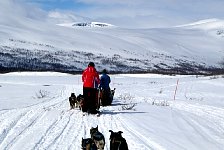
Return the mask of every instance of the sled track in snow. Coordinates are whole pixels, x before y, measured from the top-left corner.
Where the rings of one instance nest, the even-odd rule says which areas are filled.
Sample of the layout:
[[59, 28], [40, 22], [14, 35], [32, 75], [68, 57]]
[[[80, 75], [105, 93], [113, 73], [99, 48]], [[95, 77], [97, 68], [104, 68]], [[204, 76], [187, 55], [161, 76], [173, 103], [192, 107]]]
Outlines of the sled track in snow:
[[[137, 150], [137, 149], [146, 150], [161, 150], [165, 149], [158, 144], [154, 142], [149, 138], [151, 137], [146, 137], [142, 134], [138, 132], [137, 132], [128, 125], [123, 118], [122, 118], [118, 116], [117, 115], [116, 120], [120, 120], [117, 122], [117, 126], [120, 127], [124, 128], [123, 129], [123, 132], [126, 133], [127, 133], [128, 137], [131, 137], [131, 139], [129, 139], [129, 143], [130, 147]], [[137, 143], [137, 141], [140, 141], [140, 143]]]
[[[128, 126], [123, 119], [121, 114], [113, 112], [112, 106], [102, 108], [102, 113], [99, 118], [94, 115], [89, 115], [83, 116], [81, 111], [77, 109], [69, 110], [68, 98], [62, 94], [72, 90], [66, 88], [55, 98], [51, 98], [47, 101], [24, 107], [16, 109], [6, 110], [2, 111], [0, 119], [1, 123], [0, 136], [0, 149], [9, 150], [14, 150], [17, 146], [22, 147], [27, 150], [54, 150], [58, 149], [69, 150], [81, 150], [81, 139], [91, 137], [89, 132], [91, 127], [96, 127], [98, 124], [99, 131], [104, 134], [106, 143], [105, 150], [110, 150], [109, 140], [110, 134], [109, 130], [119, 131], [123, 131], [123, 135], [129, 135], [123, 137], [126, 138], [129, 148], [134, 150], [137, 149], [143, 150], [158, 149], [156, 148], [162, 149], [159, 145], [150, 140], [150, 138], [145, 136], [140, 133], [136, 132], [132, 128]], [[38, 136], [33, 137], [32, 134], [33, 133]], [[27, 143], [27, 138], [28, 136], [29, 142]]]
[[[15, 133], [13, 133], [14, 135], [15, 136], [11, 138], [10, 142], [7, 143], [5, 147], [5, 149], [8, 149], [8, 147], [12, 147], [14, 143], [16, 143], [17, 140], [19, 140], [19, 137], [24, 136], [26, 136], [26, 133], [30, 131], [27, 131], [36, 123], [42, 114], [42, 112], [40, 112], [37, 116], [35, 113], [35, 116], [32, 116], [29, 118], [29, 113], [27, 113], [28, 115], [23, 117], [24, 119], [21, 118], [21, 120], [20, 118], [21, 122], [17, 122], [17, 124], [10, 130]], [[16, 126], [22, 126], [20, 125], [24, 126], [23, 129], [17, 130], [19, 129], [13, 129], [16, 128]], [[26, 120], [25, 122], [26, 117], [27, 117], [30, 119]]]
[[173, 108], [188, 112], [205, 119], [209, 122], [216, 124], [217, 129], [221, 131], [220, 132], [224, 133], [224, 109], [211, 106], [203, 105], [195, 105], [184, 103], [180, 103], [180, 102], [177, 104], [174, 103], [172, 106]]
[[57, 149], [58, 145], [63, 138], [63, 137], [67, 132], [67, 128], [71, 120], [72, 113], [70, 114], [66, 114], [65, 116], [64, 112], [62, 112], [57, 121], [56, 121], [50, 126], [45, 134], [41, 139], [39, 143], [36, 145], [40, 145], [33, 148], [34, 149]]
[[50, 105], [46, 103], [46, 107], [41, 107], [44, 105], [43, 103], [26, 107], [22, 108], [8, 110], [4, 110], [4, 111], [1, 115], [0, 122], [1, 120], [0, 139], [0, 149], [9, 149], [15, 145], [22, 137], [24, 137], [32, 132], [32, 129], [35, 125], [36, 124], [41, 121], [41, 117], [43, 117], [48, 110], [49, 112], [52, 108], [59, 107], [65, 102], [61, 101]]
[[[119, 116], [119, 114], [101, 114], [100, 118], [93, 115], [89, 115], [83, 116], [79, 110], [65, 110], [65, 104], [66, 106], [68, 101], [64, 100], [51, 105], [49, 105], [46, 107], [42, 108], [42, 104], [34, 107], [39, 109], [33, 110], [33, 107], [24, 108], [17, 110], [20, 114], [12, 118], [12, 122], [5, 122], [8, 128], [4, 128], [4, 133], [1, 133], [0, 149], [4, 149], [6, 150], [15, 148], [18, 143], [24, 140], [21, 138], [28, 136], [33, 132], [37, 132], [35, 128], [41, 125], [41, 120], [48, 116], [48, 114], [58, 110], [58, 117], [46, 124], [46, 126], [41, 129], [42, 131], [39, 137], [35, 137], [32, 143], [28, 144], [25, 149], [39, 150], [52, 149], [63, 149], [80, 150], [81, 146], [81, 139], [90, 137], [89, 131], [91, 127], [98, 125], [99, 130], [104, 134], [106, 142], [105, 150], [109, 150], [109, 135], [110, 137], [109, 129], [115, 129], [123, 131], [126, 135], [130, 135], [131, 138], [128, 139], [124, 136], [130, 145], [131, 149], [136, 149], [141, 148], [141, 150], [155, 149], [155, 145], [145, 137], [139, 133], [135, 132], [133, 129], [129, 128]], [[15, 113], [15, 109], [6, 113], [5, 116], [10, 116], [10, 113]], [[139, 140], [142, 143], [138, 143]]]
[[[180, 103], [173, 103], [171, 106], [171, 107], [182, 111], [191, 114], [191, 117], [189, 117], [185, 115], [180, 114], [182, 119], [184, 119], [189, 125], [193, 127], [196, 132], [204, 139], [209, 141], [209, 139], [215, 140], [218, 143], [220, 143], [220, 149], [222, 146], [223, 141], [224, 143], [224, 139], [220, 137], [223, 137], [224, 129], [224, 109], [206, 105], [196, 105], [179, 102]], [[213, 133], [219, 133], [219, 137], [216, 137], [217, 138], [214, 138]], [[199, 118], [203, 124], [198, 122]], [[206, 137], [204, 136], [207, 135]]]
[[[1, 144], [6, 137], [13, 128], [14, 128], [21, 118], [27, 114], [27, 112], [23, 112], [17, 116], [12, 119], [14, 120], [7, 120], [5, 119], [1, 120], [1, 127], [0, 131], [1, 135], [0, 140], [0, 146]], [[1, 116], [6, 116], [6, 115], [11, 113], [15, 113], [15, 111], [11, 111], [13, 112], [6, 112]], [[6, 118], [8, 117], [4, 117], [2, 118]]]
[[122, 118], [119, 113], [114, 113], [110, 112], [112, 113], [105, 113], [107, 114], [102, 113], [100, 117], [98, 117], [91, 115], [83, 116], [83, 121], [84, 125], [86, 125], [89, 127], [84, 127], [85, 129], [85, 131], [89, 132], [89, 129], [92, 127], [87, 123], [90, 122], [94, 122], [94, 125], [98, 125], [99, 131], [103, 133], [105, 137], [106, 145], [105, 144], [105, 149], [108, 150], [110, 149], [110, 144], [109, 146], [110, 141], [109, 140], [110, 134], [109, 130], [113, 130], [114, 128], [114, 132], [121, 131], [122, 131], [124, 135], [123, 136], [127, 141], [130, 148], [130, 149], [137, 150], [137, 149], [142, 150], [165, 149], [158, 144], [149, 139], [151, 138], [150, 137], [146, 137], [140, 133], [137, 132], [133, 129], [127, 124], [125, 122]]

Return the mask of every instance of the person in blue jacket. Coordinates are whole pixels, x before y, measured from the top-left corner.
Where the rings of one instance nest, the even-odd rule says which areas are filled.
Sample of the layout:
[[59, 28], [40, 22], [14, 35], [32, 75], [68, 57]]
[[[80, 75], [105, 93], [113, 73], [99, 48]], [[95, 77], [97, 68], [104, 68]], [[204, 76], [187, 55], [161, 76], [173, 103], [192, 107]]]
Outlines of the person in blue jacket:
[[100, 78], [100, 85], [99, 87], [101, 91], [101, 102], [102, 106], [104, 106], [111, 105], [112, 101], [110, 86], [109, 85], [111, 81], [110, 76], [109, 76], [107, 71], [105, 68], [102, 72], [102, 74]]
[[102, 72], [102, 74], [100, 78], [100, 88], [106, 90], [110, 89], [109, 85], [111, 81], [111, 80], [106, 69], [105, 68]]

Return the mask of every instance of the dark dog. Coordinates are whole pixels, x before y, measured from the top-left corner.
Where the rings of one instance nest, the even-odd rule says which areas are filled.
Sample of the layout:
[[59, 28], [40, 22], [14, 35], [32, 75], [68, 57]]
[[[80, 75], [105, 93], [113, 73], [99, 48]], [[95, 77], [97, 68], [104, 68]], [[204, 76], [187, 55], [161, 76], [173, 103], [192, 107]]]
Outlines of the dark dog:
[[84, 96], [80, 94], [77, 96], [77, 108], [78, 106], [81, 111], [84, 104]]
[[74, 93], [71, 93], [71, 96], [69, 97], [70, 109], [74, 109], [76, 106], [76, 101], [77, 101], [76, 97]]
[[121, 134], [123, 133], [122, 131], [114, 132], [111, 130], [108, 131], [111, 132], [110, 139], [110, 150], [128, 150], [128, 146], [126, 141], [125, 138], [123, 138]]
[[103, 150], [105, 145], [105, 139], [103, 135], [103, 134], [98, 131], [98, 126], [95, 128], [92, 127], [90, 130], [91, 139], [93, 140], [99, 150]]
[[73, 93], [72, 92], [70, 98], [69, 96], [70, 107], [71, 109], [78, 108], [81, 110], [82, 107], [81, 107], [83, 103], [84, 99], [83, 95], [79, 94], [76, 98], [76, 95]]
[[91, 138], [83, 139], [82, 137], [82, 144], [81, 142], [82, 150], [97, 150], [97, 148], [94, 142]]
[[112, 89], [114, 90], [107, 89], [109, 90], [101, 89], [100, 91], [100, 95], [99, 96], [100, 102], [102, 106], [107, 106], [112, 104], [113, 98], [115, 93], [115, 89], [117, 88]]

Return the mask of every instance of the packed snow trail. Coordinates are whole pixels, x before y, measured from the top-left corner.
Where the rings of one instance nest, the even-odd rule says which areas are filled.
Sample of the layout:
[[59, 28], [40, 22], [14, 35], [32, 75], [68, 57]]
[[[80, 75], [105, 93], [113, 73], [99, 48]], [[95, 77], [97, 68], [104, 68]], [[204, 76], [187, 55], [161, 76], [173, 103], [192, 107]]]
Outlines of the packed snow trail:
[[[80, 75], [75, 76], [59, 74], [53, 75], [43, 74], [43, 76], [33, 75], [29, 73], [25, 76], [16, 74], [0, 75], [0, 82], [0, 147], [1, 150], [81, 150], [81, 139], [90, 137], [89, 129], [98, 125], [99, 131], [103, 133], [106, 141], [105, 150], [110, 150], [109, 140], [110, 134], [109, 130], [113, 130], [114, 132], [121, 131], [128, 144], [130, 150], [169, 150], [192, 149], [190, 150], [204, 149], [221, 150], [224, 145], [224, 116], [223, 101], [224, 97], [222, 89], [224, 88], [224, 79], [220, 78], [212, 80], [207, 77], [197, 78], [193, 76], [180, 76], [138, 75], [114, 75], [111, 86], [116, 87], [115, 97], [112, 106], [100, 107], [101, 114], [99, 118], [94, 115], [83, 115], [79, 109], [70, 110], [68, 99], [72, 91], [77, 94], [82, 93], [82, 85], [80, 81]], [[172, 100], [177, 78], [180, 79], [176, 101]], [[136, 107], [131, 110], [123, 110], [122, 106], [131, 103], [137, 103]], [[166, 106], [160, 105], [165, 101], [168, 105]], [[43, 92], [42, 98], [36, 98]], [[153, 105], [152, 101], [158, 103]]]
[[[1, 127], [0, 131], [1, 135], [0, 145], [0, 149], [16, 149], [19, 147], [23, 149], [30, 149], [35, 150], [46, 149], [50, 150], [51, 149], [81, 149], [81, 139], [90, 137], [89, 131], [91, 127], [99, 126], [99, 130], [104, 134], [106, 140], [106, 144], [105, 149], [109, 149], [109, 137], [110, 135], [109, 130], [112, 129], [116, 131], [115, 129], [118, 129], [124, 132], [128, 137], [130, 133], [129, 145], [134, 149], [148, 149], [151, 145], [151, 141], [145, 141], [146, 137], [145, 136], [143, 140], [141, 134], [137, 134], [132, 130], [127, 125], [122, 122], [119, 113], [113, 112], [112, 106], [108, 107], [102, 108], [102, 113], [100, 117], [97, 117], [93, 115], [89, 115], [83, 116], [79, 109], [69, 110], [68, 97], [65, 97], [61, 96], [54, 98], [54, 100], [50, 99], [48, 101], [34, 105], [16, 109], [9, 110], [5, 110], [1, 111]], [[67, 89], [63, 89], [66, 91], [61, 91], [58, 93], [65, 93], [71, 91]]]

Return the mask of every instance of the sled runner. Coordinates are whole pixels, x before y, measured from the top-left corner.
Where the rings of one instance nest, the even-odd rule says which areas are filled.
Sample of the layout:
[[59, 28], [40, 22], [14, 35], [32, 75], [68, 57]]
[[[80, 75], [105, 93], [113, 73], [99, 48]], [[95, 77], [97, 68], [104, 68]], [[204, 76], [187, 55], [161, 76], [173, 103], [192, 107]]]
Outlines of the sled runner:
[[99, 110], [98, 112], [94, 113], [82, 112], [82, 114], [83, 116], [94, 115], [98, 117], [100, 117], [101, 113]]

